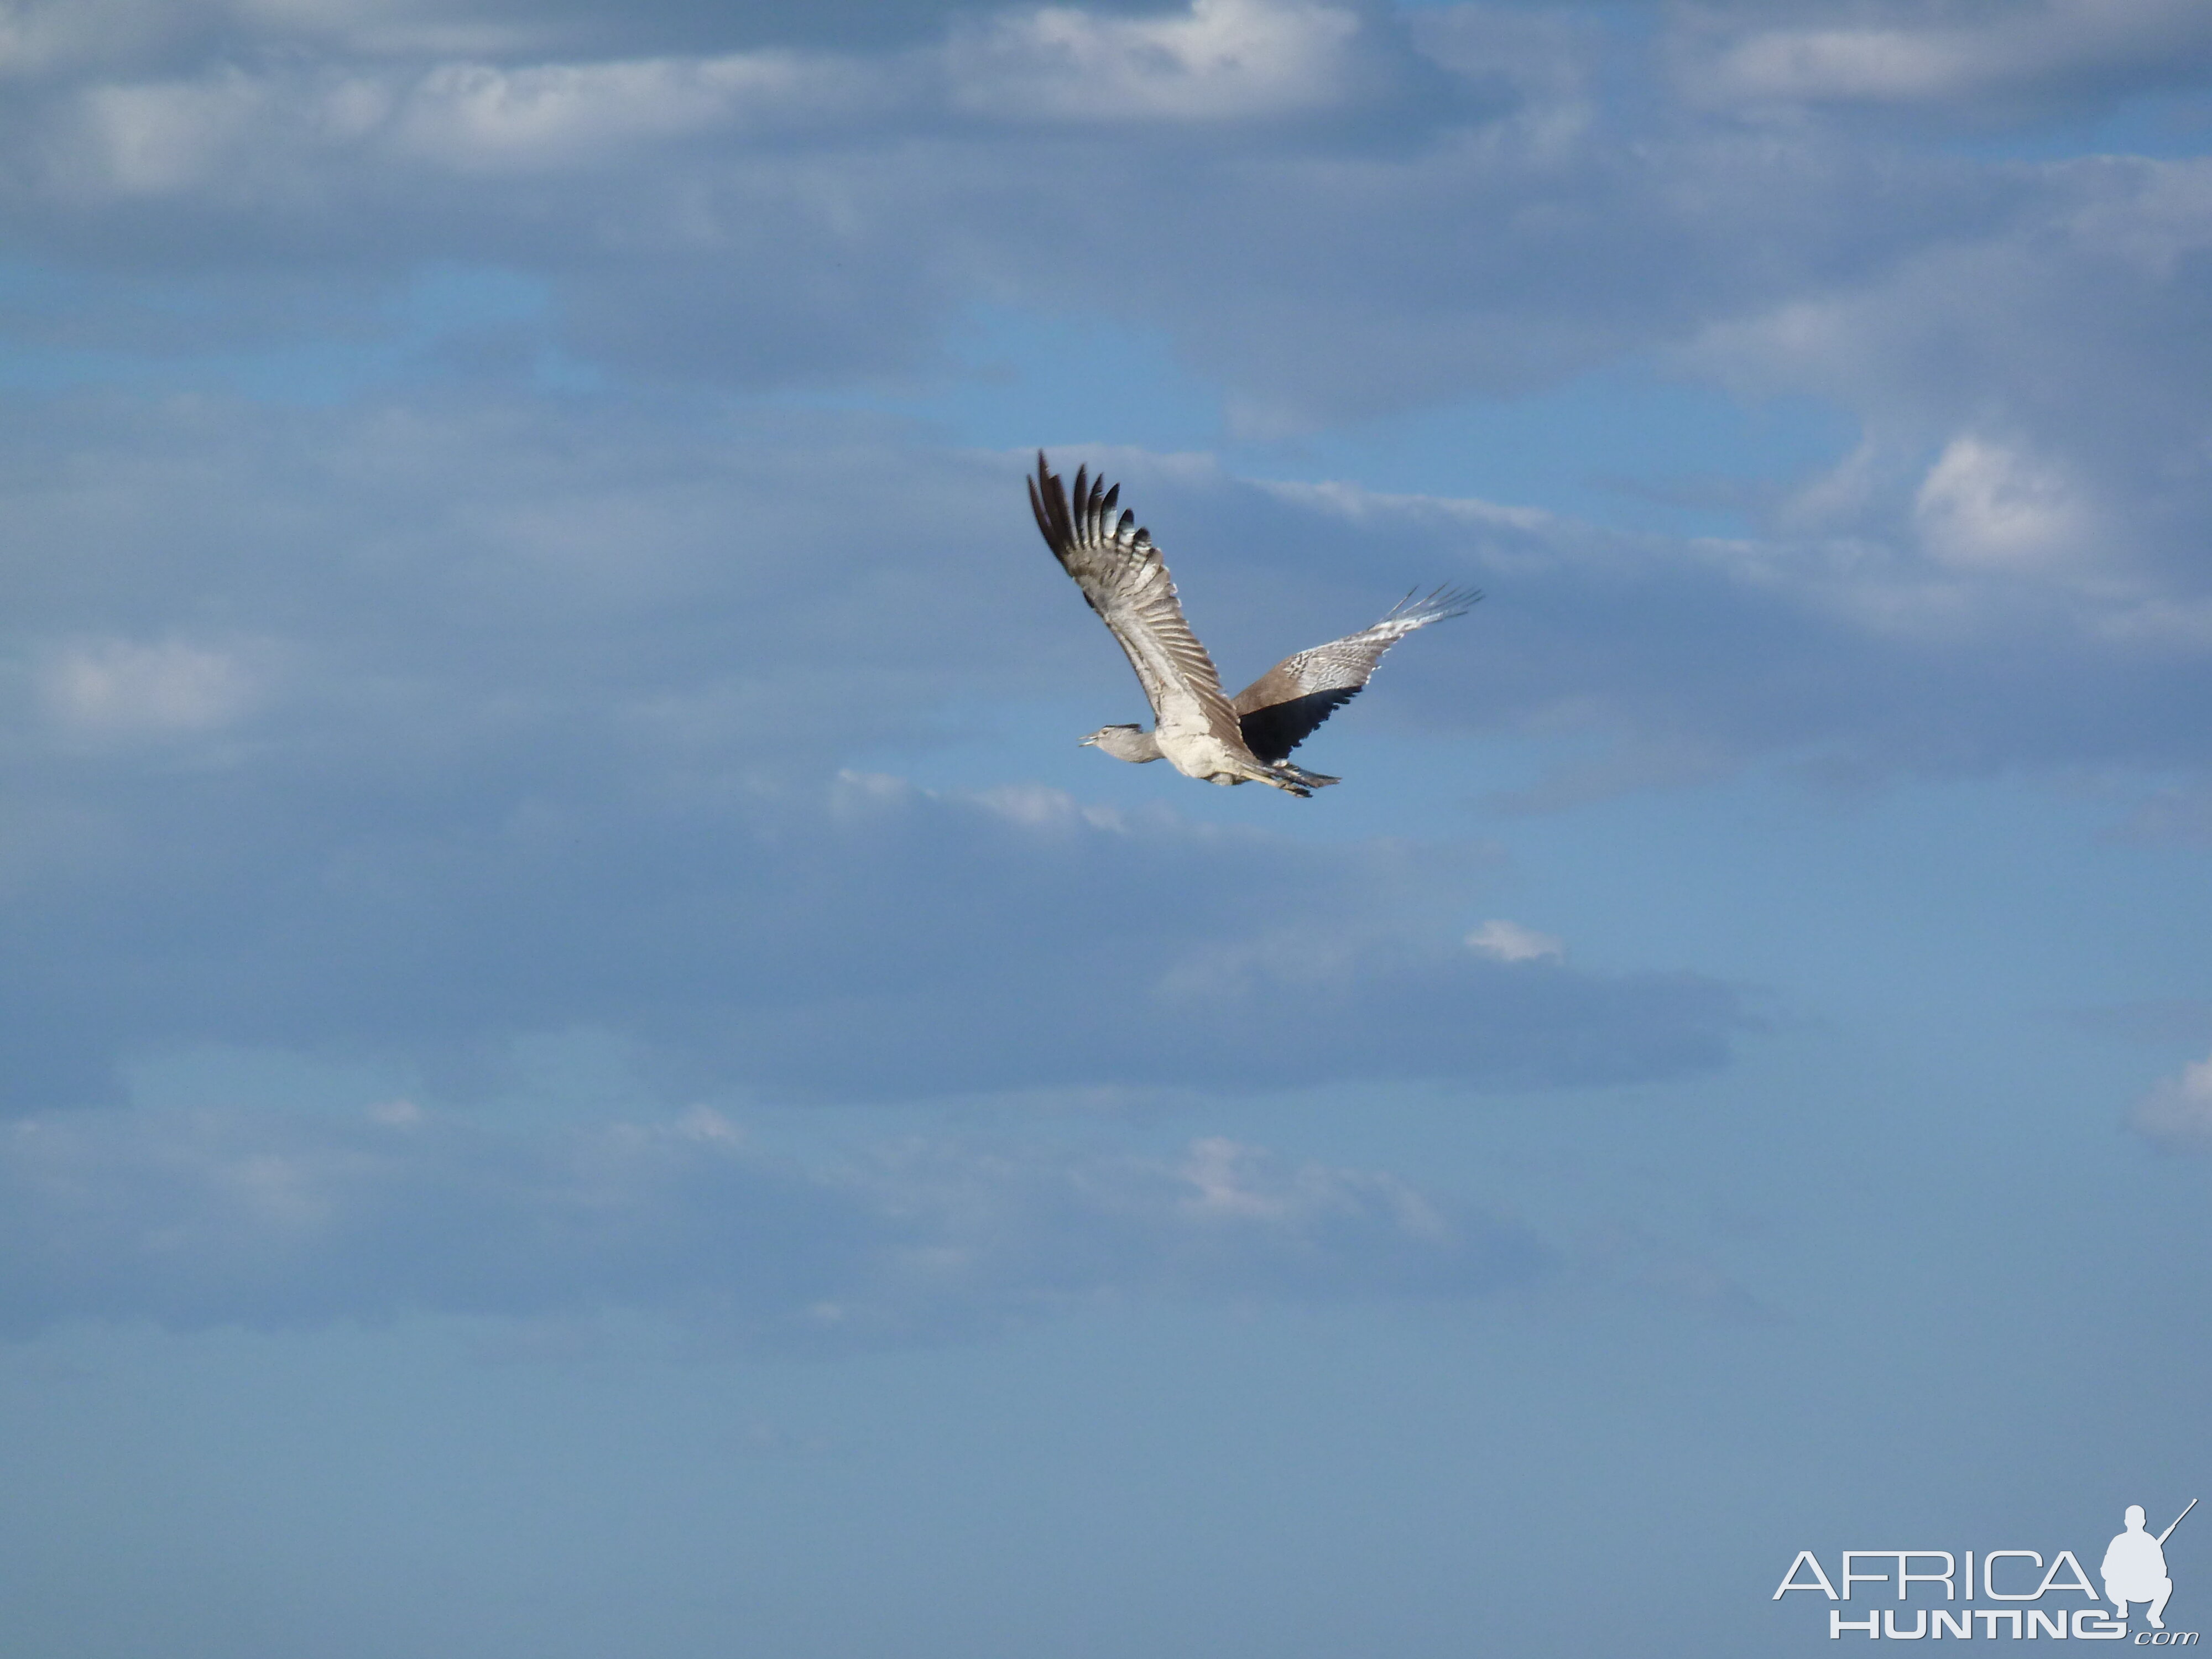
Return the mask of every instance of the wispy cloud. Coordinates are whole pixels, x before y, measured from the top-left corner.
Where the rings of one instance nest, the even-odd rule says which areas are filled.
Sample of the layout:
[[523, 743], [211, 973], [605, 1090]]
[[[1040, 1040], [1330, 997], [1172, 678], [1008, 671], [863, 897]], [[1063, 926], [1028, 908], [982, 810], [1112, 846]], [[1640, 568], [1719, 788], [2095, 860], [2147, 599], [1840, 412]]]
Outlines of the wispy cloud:
[[21, 1120], [0, 1128], [0, 1251], [12, 1265], [0, 1291], [0, 1328], [20, 1335], [72, 1317], [151, 1321], [173, 1328], [317, 1325], [427, 1312], [545, 1319], [629, 1310], [666, 1312], [758, 1349], [831, 1350], [965, 1338], [1115, 1298], [1480, 1297], [1528, 1284], [1547, 1272], [1553, 1255], [1528, 1229], [1387, 1175], [1280, 1158], [1259, 1147], [1211, 1138], [1167, 1158], [1104, 1155], [1044, 1146], [902, 1139], [835, 1164], [802, 1164], [754, 1148], [738, 1124], [701, 1109], [672, 1119], [533, 1133], [501, 1132], [389, 1105], [356, 1117], [275, 1112], [74, 1114]]
[[1346, 50], [1362, 28], [1358, 12], [1301, 0], [1194, 0], [1188, 13], [1125, 18], [1059, 6], [1001, 15], [987, 27], [957, 37], [954, 58], [960, 102], [979, 112], [1073, 122], [1121, 124], [1173, 120], [1224, 123], [1328, 106], [1343, 96], [1347, 70], [1356, 61]]
[[2129, 1126], [2145, 1139], [2170, 1151], [2191, 1153], [2212, 1152], [2212, 1057], [2185, 1067], [2178, 1076], [2163, 1079], [2135, 1104], [2128, 1117]]
[[74, 731], [98, 735], [204, 731], [227, 725], [249, 708], [257, 690], [257, 678], [235, 652], [170, 640], [153, 643], [110, 639], [73, 643], [53, 650], [39, 670], [40, 691], [52, 718]]
[[1717, 9], [1698, 20], [1711, 37], [1689, 58], [1688, 84], [1703, 99], [1729, 106], [1865, 105], [1938, 110], [1954, 118], [2013, 118], [2105, 104], [2142, 86], [2186, 82], [2212, 64], [2212, 22], [2188, 0], [2038, 0], [2033, 3], [1960, 15], [1901, 3], [1832, 9], [1778, 25], [1742, 23], [1756, 14], [1747, 8]]
[[[105, 33], [49, 5], [9, 13], [0, 221], [33, 270], [0, 291], [0, 327], [108, 390], [15, 399], [0, 483], [13, 556], [40, 574], [6, 620], [8, 950], [40, 969], [3, 1020], [28, 1103], [89, 1098], [119, 1060], [194, 1042], [392, 1045], [443, 1059], [582, 1024], [632, 1034], [680, 1078], [808, 1096], [1421, 1075], [1485, 1086], [1655, 1076], [1722, 1062], [1742, 1014], [1729, 989], [1696, 977], [1590, 974], [1492, 933], [1477, 851], [1229, 838], [1191, 819], [1115, 820], [1042, 789], [938, 793], [836, 776], [931, 738], [945, 708], [1008, 705], [1133, 692], [1027, 531], [1012, 457], [951, 451], [910, 426], [817, 407], [732, 416], [729, 395], [927, 377], [950, 319], [979, 300], [1156, 328], [1249, 430], [1277, 434], [1562, 383], [1597, 364], [1648, 359], [1751, 398], [1815, 396], [1853, 417], [1861, 441], [1775, 485], [1740, 536], [1629, 535], [1523, 505], [1243, 479], [1219, 465], [1117, 456], [1183, 572], [1256, 597], [1200, 618], [1216, 653], [1254, 670], [1419, 572], [1490, 586], [1477, 648], [1407, 653], [1364, 704], [1430, 734], [1571, 735], [1576, 756], [1509, 804], [1543, 810], [1779, 760], [1876, 776], [2072, 767], [2166, 769], [2183, 803], [2212, 761], [2197, 708], [2212, 628], [2197, 270], [2212, 237], [2203, 161], [1986, 161], [1846, 143], [1823, 122], [1742, 123], [1743, 88], [1817, 103], [1889, 62], [1954, 63], [1943, 32], [1902, 10], [1669, 13], [1660, 44], [1729, 94], [1717, 114], [1589, 20], [1236, 0], [1155, 12], [1018, 7], [961, 20], [913, 10], [838, 42], [708, 25], [686, 7], [124, 6]], [[2149, 3], [2035, 8], [1954, 24], [2030, 81], [2085, 40], [2127, 86], [2162, 85], [2146, 43], [2194, 41], [2197, 25]], [[376, 355], [372, 393], [319, 408], [143, 394], [134, 374], [294, 349]], [[514, 303], [424, 324], [430, 268], [503, 282]], [[977, 1011], [1048, 984], [1117, 988], [1043, 1004], [1006, 1040]], [[551, 387], [564, 364], [623, 396]], [[1646, 95], [1593, 112], [1615, 76]], [[1249, 896], [1293, 893], [1295, 927]]]
[[1505, 919], [1491, 919], [1467, 935], [1466, 944], [1479, 953], [1507, 963], [1547, 960], [1564, 961], [1566, 952], [1561, 940]]
[[[1479, 847], [1319, 843], [1179, 816], [1108, 813], [1037, 785], [939, 792], [836, 764], [858, 750], [926, 741], [927, 710], [957, 698], [1058, 696], [1071, 661], [1093, 669], [1104, 696], [1134, 698], [1107, 642], [1025, 533], [1012, 459], [970, 456], [936, 467], [825, 420], [823, 448], [754, 437], [734, 463], [723, 435], [627, 416], [574, 447], [511, 404], [422, 411], [248, 417], [225, 435], [208, 405], [190, 411], [191, 439], [140, 427], [137, 461], [101, 436], [96, 499], [54, 483], [84, 465], [51, 423], [37, 441], [58, 464], [15, 489], [11, 520], [38, 543], [106, 549], [59, 566], [42, 602], [11, 617], [27, 720], [9, 754], [13, 876], [1, 949], [26, 987], [0, 1013], [15, 1099], [27, 1108], [113, 1096], [117, 1066], [199, 1042], [384, 1053], [452, 1073], [525, 1036], [591, 1027], [635, 1039], [672, 1090], [871, 1099], [1062, 1087], [1255, 1089], [1351, 1077], [1437, 1077], [1476, 1089], [1613, 1082], [1721, 1064], [1745, 1017], [1729, 987], [1675, 973], [1522, 975], [1462, 945], [1489, 865]], [[284, 672], [276, 696], [234, 647], [142, 634], [143, 618], [216, 608]], [[252, 742], [196, 760], [249, 721]]]

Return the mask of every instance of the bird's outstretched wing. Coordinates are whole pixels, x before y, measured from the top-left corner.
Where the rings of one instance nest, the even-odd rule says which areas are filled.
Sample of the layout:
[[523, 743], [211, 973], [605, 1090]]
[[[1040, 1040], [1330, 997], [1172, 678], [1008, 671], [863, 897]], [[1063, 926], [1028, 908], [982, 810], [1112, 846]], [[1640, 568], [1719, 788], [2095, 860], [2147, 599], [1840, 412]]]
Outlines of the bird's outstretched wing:
[[1263, 764], [1279, 764], [1336, 709], [1356, 696], [1366, 684], [1383, 655], [1400, 639], [1419, 628], [1465, 613], [1482, 596], [1475, 590], [1441, 587], [1423, 599], [1410, 594], [1376, 624], [1337, 640], [1299, 652], [1282, 660], [1237, 696], [1232, 706], [1239, 717], [1245, 745]]
[[1212, 733], [1235, 753], [1245, 750], [1242, 729], [1211, 659], [1188, 624], [1161, 552], [1128, 510], [1114, 516], [1119, 492], [1079, 469], [1072, 501], [1040, 451], [1036, 477], [1029, 480], [1030, 497], [1039, 529], [1048, 546], [1124, 650], [1151, 703], [1158, 729], [1163, 735]]

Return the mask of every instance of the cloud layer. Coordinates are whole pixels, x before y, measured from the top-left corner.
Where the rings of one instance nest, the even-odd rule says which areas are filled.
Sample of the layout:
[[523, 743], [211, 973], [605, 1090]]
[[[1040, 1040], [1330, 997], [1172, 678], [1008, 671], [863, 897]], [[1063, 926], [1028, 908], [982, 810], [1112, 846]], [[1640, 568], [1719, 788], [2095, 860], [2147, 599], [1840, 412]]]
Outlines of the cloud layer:
[[94, 377], [162, 362], [280, 373], [711, 389], [916, 386], [946, 371], [945, 341], [979, 305], [1040, 317], [1091, 316], [1164, 337], [1244, 434], [1276, 434], [1556, 386], [1605, 364], [1644, 361], [1751, 400], [1809, 397], [1844, 412], [1860, 441], [1796, 479], [1749, 493], [1755, 532], [1741, 550], [1668, 548], [1674, 560], [1737, 556], [1748, 579], [1844, 605], [1890, 629], [1978, 635], [2015, 659], [2084, 633], [2127, 674], [2199, 673], [2212, 627], [2200, 528], [2212, 509], [2201, 387], [2212, 375], [2200, 314], [2212, 228], [2212, 166], [2197, 155], [1984, 161], [1856, 125], [1863, 106], [1942, 105], [2008, 131], [2160, 95], [2202, 70], [2212, 41], [2194, 9], [2164, 0], [2008, 8], [1720, 7], [1670, 15], [1651, 40], [1574, 14], [1228, 0], [1157, 12], [1052, 8], [939, 17], [917, 9], [834, 44], [785, 37], [765, 11], [708, 23], [691, 9], [192, 6], [156, 15], [118, 4], [126, 27], [90, 27], [72, 7], [21, 8], [9, 36], [15, 115], [0, 127], [0, 217], [21, 263], [0, 291], [0, 327], [54, 376]]
[[[495, 267], [544, 282], [552, 301], [539, 324], [574, 355], [613, 370], [748, 388], [926, 372], [947, 325], [979, 301], [1159, 329], [1254, 430], [1283, 429], [1547, 385], [1627, 354], [1723, 341], [1747, 382], [1834, 396], [1879, 422], [1877, 389], [1834, 384], [1855, 366], [1965, 394], [1948, 431], [1911, 434], [1912, 450], [1965, 435], [2036, 437], [2049, 356], [2095, 386], [2113, 337], [2163, 339], [2172, 359], [2136, 350], [2100, 403], [2106, 419], [2195, 420], [2185, 397], [2120, 395], [2142, 369], [2178, 389], [2202, 380], [2180, 254], [2203, 245], [2202, 163], [2138, 160], [1995, 166], [1868, 144], [1823, 115], [1838, 98], [1972, 96], [1967, 66], [2006, 90], [2086, 74], [2110, 100], [2201, 70], [2206, 31], [2166, 0], [1990, 11], [1951, 27], [1814, 8], [1776, 27], [1771, 8], [1688, 15], [1641, 52], [1597, 23], [1469, 5], [1408, 12], [1296, 0], [1209, 0], [1177, 12], [1016, 8], [945, 24], [930, 39], [851, 33], [843, 46], [760, 42], [736, 15], [715, 44], [646, 7], [635, 18], [423, 9], [446, 27], [410, 31], [389, 8], [179, 9], [197, 27], [80, 29], [68, 7], [21, 12], [0, 214], [20, 254], [70, 270], [77, 298], [67, 334], [204, 342], [227, 330], [266, 340], [297, 326], [303, 277], [326, 328], [388, 333], [393, 297], [426, 260]], [[1868, 357], [1856, 332], [1958, 328], [1960, 359]], [[208, 283], [203, 304], [163, 308], [131, 285], [150, 260]], [[1602, 101], [1601, 88], [1623, 77], [1644, 84], [1652, 107]], [[119, 283], [96, 323], [83, 309], [91, 274]], [[1923, 288], [1941, 281], [1952, 303], [1931, 316]]]
[[672, 1314], [752, 1348], [819, 1352], [963, 1337], [1109, 1299], [1164, 1295], [1200, 1298], [1478, 1297], [1533, 1282], [1552, 1255], [1528, 1231], [1382, 1174], [1289, 1162], [1230, 1139], [1200, 1139], [1169, 1159], [909, 1140], [839, 1165], [806, 1167], [753, 1150], [729, 1121], [699, 1109], [675, 1121], [530, 1135], [486, 1131], [393, 1101], [356, 1119], [293, 1113], [73, 1114], [18, 1121], [0, 1129], [0, 1331], [21, 1336], [69, 1317], [144, 1320], [181, 1331], [231, 1323], [271, 1329], [428, 1312], [545, 1320], [639, 1310]]
[[[933, 1304], [884, 1263], [962, 1237], [925, 1195], [910, 1238], [890, 1196], [978, 1183], [992, 1206], [1150, 1216], [1146, 1265], [1021, 1279], [1001, 1304], [1196, 1273], [1188, 1203], [1248, 1155], [885, 1178], [790, 1170], [666, 1127], [511, 1145], [428, 1122], [63, 1121], [58, 1109], [118, 1098], [128, 1066], [212, 1044], [387, 1060], [459, 1097], [518, 1042], [577, 1030], [618, 1039], [666, 1099], [893, 1100], [1064, 1088], [1265, 1090], [1362, 1077], [1543, 1089], [1676, 1077], [1720, 1066], [1752, 1023], [1739, 990], [1665, 963], [1607, 973], [1498, 909], [1489, 851], [1231, 830], [1164, 778], [1159, 812], [1115, 811], [1041, 786], [1015, 753], [999, 787], [928, 791], [890, 775], [975, 708], [1076, 732], [1139, 712], [1122, 665], [1033, 541], [1010, 455], [853, 407], [957, 377], [949, 343], [978, 313], [1080, 319], [1163, 341], [1244, 448], [1553, 391], [1625, 363], [1741, 401], [1814, 400], [1853, 435], [1785, 477], [1668, 482], [1726, 501], [1741, 527], [1726, 538], [1633, 533], [1528, 505], [1262, 478], [1103, 426], [1074, 356], [1045, 440], [1125, 479], [1231, 676], [1372, 616], [1413, 580], [1470, 580], [1492, 596], [1444, 647], [1396, 656], [1358, 717], [1420, 736], [1440, 777], [1491, 738], [1537, 738], [1558, 764], [1507, 805], [1532, 812], [1767, 763], [1856, 779], [2027, 772], [2160, 781], [2143, 833], [2203, 837], [2212, 629], [2208, 335], [2212, 168], [2200, 155], [2045, 154], [2054, 123], [2159, 111], [2212, 52], [2197, 11], [2162, 0], [1946, 9], [1804, 3], [1626, 13], [1289, 0], [984, 9], [98, 2], [17, 5], [0, 22], [0, 328], [10, 391], [1, 412], [0, 1047], [24, 1204], [65, 1237], [70, 1161], [102, 1170], [75, 1289], [30, 1282], [22, 1321], [77, 1303], [175, 1320], [268, 1317], [392, 1254], [392, 1278], [325, 1307], [467, 1306], [467, 1282], [415, 1277], [399, 1232], [467, 1228], [419, 1194], [449, 1184], [520, 1233], [468, 1235], [476, 1273], [574, 1199], [558, 1165], [612, 1169], [618, 1242], [495, 1304], [560, 1308], [660, 1276], [771, 1323], [849, 1303], [888, 1328]], [[1347, 1217], [1361, 1284], [1489, 1271], [1432, 1253], [1377, 1176], [1272, 1172], [1252, 1213]], [[674, 1266], [781, 1206], [844, 1243], [781, 1288]], [[226, 1303], [200, 1267], [165, 1288], [135, 1209], [173, 1215], [179, 1260], [251, 1267], [294, 1226], [307, 1267]], [[2145, 1133], [2190, 1139], [2187, 1078], [2143, 1106]], [[662, 1200], [692, 1217], [682, 1250], [640, 1230]], [[1281, 1231], [1253, 1258], [1209, 1285], [1274, 1272]]]
[[[1483, 918], [1487, 856], [1476, 848], [1337, 845], [1098, 809], [1029, 785], [947, 795], [850, 769], [855, 757], [931, 742], [948, 710], [1084, 706], [1066, 731], [1136, 709], [1125, 668], [1037, 546], [1021, 509], [1018, 457], [917, 451], [900, 428], [863, 416], [752, 417], [459, 392], [409, 404], [279, 414], [232, 402], [53, 398], [17, 415], [4, 492], [16, 610], [9, 621], [4, 952], [22, 989], [4, 1013], [18, 1109], [113, 1097], [117, 1064], [208, 1042], [396, 1055], [451, 1075], [519, 1036], [584, 1028], [639, 1042], [672, 1087], [875, 1098], [1109, 1083], [1258, 1089], [1352, 1076], [1435, 1077], [1485, 1088], [1621, 1081], [1718, 1064], [1745, 1018], [1733, 992], [1692, 975], [1612, 975], [1466, 943]], [[1778, 758], [1864, 775], [2128, 764], [2202, 775], [2207, 730], [2192, 714], [2203, 654], [2140, 587], [1856, 544], [1625, 537], [1529, 509], [1238, 480], [1211, 465], [1104, 453], [1171, 550], [1201, 629], [1231, 673], [1379, 611], [1408, 574], [1476, 581], [1492, 596], [1444, 648], [1400, 653], [1361, 709], [1435, 735], [1579, 733], [1588, 751], [1518, 802], [1531, 810]], [[1948, 450], [1920, 493], [1926, 514], [1991, 518], [2017, 545], [2055, 511], [1991, 446]]]
[[1990, 124], [2100, 109], [2145, 88], [2197, 84], [2212, 66], [2212, 28], [2202, 9], [2182, 0], [2043, 0], [2030, 5], [1932, 9], [1903, 4], [1778, 9], [1801, 13], [1776, 26], [1753, 21], [1759, 9], [1735, 5], [1703, 20], [1711, 38], [1684, 41], [1685, 79], [1694, 95], [1722, 107], [1777, 114], [1808, 106], [1863, 106], [1929, 112], [1945, 120]]

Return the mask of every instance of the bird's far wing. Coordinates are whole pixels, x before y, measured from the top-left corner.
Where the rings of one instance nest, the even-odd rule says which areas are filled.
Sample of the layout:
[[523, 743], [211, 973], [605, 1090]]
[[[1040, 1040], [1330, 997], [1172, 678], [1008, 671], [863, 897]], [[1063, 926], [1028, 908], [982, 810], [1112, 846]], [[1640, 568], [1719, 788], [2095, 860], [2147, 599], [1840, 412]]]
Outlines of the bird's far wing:
[[1246, 746], [1263, 763], [1279, 764], [1338, 708], [1355, 696], [1366, 684], [1383, 655], [1400, 639], [1419, 628], [1465, 613], [1482, 595], [1474, 590], [1441, 587], [1423, 599], [1408, 596], [1376, 624], [1337, 640], [1299, 652], [1282, 660], [1239, 695], [1232, 705], [1240, 718]]
[[1189, 629], [1162, 554], [1129, 510], [1115, 516], [1119, 491], [1078, 470], [1072, 501], [1040, 451], [1036, 477], [1029, 480], [1030, 497], [1039, 529], [1048, 546], [1122, 647], [1139, 678], [1162, 731], [1192, 734], [1209, 731], [1234, 750], [1244, 747], [1240, 726], [1207, 653]]

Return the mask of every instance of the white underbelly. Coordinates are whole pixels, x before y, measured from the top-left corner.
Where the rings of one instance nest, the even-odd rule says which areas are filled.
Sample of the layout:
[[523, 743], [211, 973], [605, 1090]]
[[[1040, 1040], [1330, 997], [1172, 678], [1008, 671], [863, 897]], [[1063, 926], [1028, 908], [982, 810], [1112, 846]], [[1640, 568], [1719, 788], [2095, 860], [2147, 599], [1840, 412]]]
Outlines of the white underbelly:
[[1210, 732], [1189, 736], [1162, 735], [1158, 741], [1162, 755], [1184, 775], [1228, 784], [1243, 781], [1250, 770], [1249, 763], [1233, 757], [1228, 746]]

